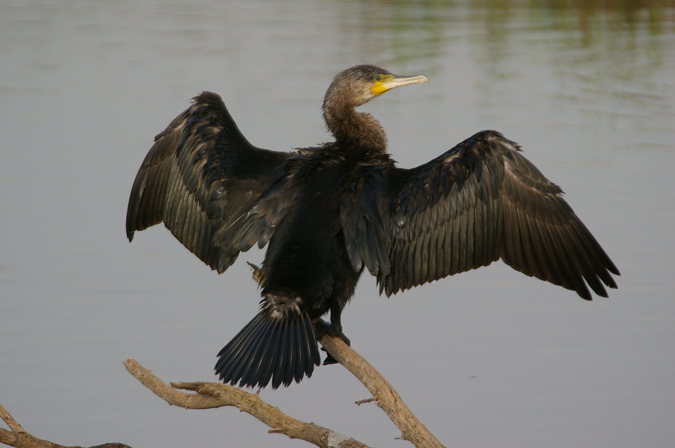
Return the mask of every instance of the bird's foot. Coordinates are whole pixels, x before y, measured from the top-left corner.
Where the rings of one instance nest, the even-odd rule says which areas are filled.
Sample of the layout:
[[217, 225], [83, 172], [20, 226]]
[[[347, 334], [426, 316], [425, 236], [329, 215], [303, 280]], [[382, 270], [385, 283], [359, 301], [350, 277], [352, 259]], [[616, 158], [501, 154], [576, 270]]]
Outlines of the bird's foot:
[[[342, 340], [348, 345], [351, 345], [349, 339], [343, 332], [341, 326], [331, 324], [321, 319], [319, 319], [314, 323], [316, 336], [317, 341], [321, 339], [325, 334], [338, 337]], [[338, 362], [328, 353], [327, 356], [322, 365], [334, 364]], [[326, 351], [323, 347], [322, 351]]]
[[327, 334], [331, 336], [336, 336], [343, 340], [347, 345], [351, 345], [349, 339], [343, 332], [341, 326], [333, 324], [331, 324], [321, 319], [319, 319], [314, 322], [316, 338], [318, 341], [322, 337]]

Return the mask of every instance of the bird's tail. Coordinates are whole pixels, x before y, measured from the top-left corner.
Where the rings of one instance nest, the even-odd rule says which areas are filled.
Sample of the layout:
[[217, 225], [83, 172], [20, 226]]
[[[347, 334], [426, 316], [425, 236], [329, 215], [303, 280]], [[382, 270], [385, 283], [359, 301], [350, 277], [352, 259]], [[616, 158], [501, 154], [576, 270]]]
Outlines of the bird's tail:
[[312, 322], [307, 312], [298, 314], [290, 313], [280, 315], [264, 307], [218, 354], [219, 359], [215, 367], [216, 373], [223, 382], [244, 387], [266, 387], [271, 379], [273, 388], [277, 388], [282, 384], [287, 387], [294, 380], [298, 383], [304, 376], [311, 377], [315, 365], [320, 365], [320, 356]]

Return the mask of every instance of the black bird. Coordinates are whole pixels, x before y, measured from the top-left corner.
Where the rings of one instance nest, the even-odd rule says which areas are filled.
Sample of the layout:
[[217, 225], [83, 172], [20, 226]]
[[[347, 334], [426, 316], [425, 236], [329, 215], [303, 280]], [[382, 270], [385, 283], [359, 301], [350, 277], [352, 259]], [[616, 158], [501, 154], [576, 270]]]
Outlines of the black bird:
[[[131, 242], [134, 232], [162, 222], [184, 246], [220, 274], [234, 263], [240, 251], [269, 244], [259, 274], [262, 299], [259, 313], [220, 351], [215, 370], [223, 382], [253, 387], [288, 385], [310, 375], [320, 362], [317, 340], [326, 332], [349, 342], [342, 330], [340, 314], [352, 295], [364, 267], [376, 277], [381, 291], [387, 295], [501, 260], [518, 271], [577, 292], [583, 299], [592, 300], [588, 286], [599, 296], [607, 297], [605, 286], [617, 288], [611, 273], [619, 275], [618, 269], [563, 198], [561, 189], [550, 181], [522, 155], [519, 146], [496, 131], [481, 131], [429, 162], [412, 169], [398, 168], [386, 150], [387, 144], [384, 128], [369, 114], [356, 112], [355, 108], [393, 88], [428, 81], [425, 75], [402, 77], [370, 64], [347, 68], [333, 79], [323, 101], [323, 117], [336, 141], [291, 152], [277, 152], [255, 147], [242, 135], [218, 94], [205, 92], [194, 98], [193, 104], [157, 136], [134, 181], [128, 206], [126, 233]], [[330, 325], [319, 319], [330, 310]]]

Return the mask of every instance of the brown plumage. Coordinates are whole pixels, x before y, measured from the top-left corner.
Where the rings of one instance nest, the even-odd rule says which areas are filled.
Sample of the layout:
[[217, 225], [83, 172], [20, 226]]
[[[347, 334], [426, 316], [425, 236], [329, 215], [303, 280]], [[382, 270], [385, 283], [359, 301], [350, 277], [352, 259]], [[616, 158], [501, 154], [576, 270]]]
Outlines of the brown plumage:
[[[381, 291], [388, 296], [399, 291], [502, 260], [516, 270], [577, 292], [583, 299], [592, 300], [590, 289], [600, 296], [608, 296], [605, 287], [617, 288], [612, 275], [620, 272], [563, 198], [562, 191], [522, 155], [519, 146], [495, 131], [481, 131], [431, 161], [412, 169], [398, 168], [387, 153], [385, 131], [371, 115], [356, 112], [355, 108], [392, 88], [429, 80], [424, 76], [397, 77], [383, 69], [368, 65], [352, 67], [335, 76], [322, 103], [325, 121], [336, 141], [294, 152], [276, 152], [255, 147], [241, 134], [221, 99], [213, 93], [204, 92], [158, 136], [139, 171], [131, 191], [127, 217], [127, 236], [131, 241], [135, 232], [163, 221], [180, 242], [213, 269], [223, 272], [252, 245], [268, 246], [260, 273], [262, 302], [258, 315], [220, 352], [216, 372], [224, 382], [246, 386], [286, 385], [310, 375], [320, 360], [316, 341], [326, 332], [348, 340], [342, 331], [340, 313], [352, 295], [364, 267], [376, 277]], [[319, 319], [330, 310], [330, 325]]]

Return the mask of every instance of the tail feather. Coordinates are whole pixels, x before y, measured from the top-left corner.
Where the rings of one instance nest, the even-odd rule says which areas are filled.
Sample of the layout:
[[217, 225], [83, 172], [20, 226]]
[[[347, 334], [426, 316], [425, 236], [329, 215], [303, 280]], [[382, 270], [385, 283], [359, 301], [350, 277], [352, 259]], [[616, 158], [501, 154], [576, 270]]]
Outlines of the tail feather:
[[259, 378], [255, 380], [258, 384], [268, 384], [273, 374], [274, 368], [273, 366], [277, 365], [279, 356], [279, 351], [281, 335], [281, 330], [280, 326], [275, 326], [274, 329], [273, 339], [271, 343], [268, 347], [267, 361], [260, 364]]
[[[304, 343], [307, 337], [304, 331], [304, 325], [301, 324], [296, 326], [296, 353], [300, 353], [306, 348]], [[294, 379], [297, 383], [302, 378], [305, 367], [305, 359], [298, 359], [295, 365]]]
[[291, 326], [288, 321], [284, 323], [286, 327], [285, 332], [287, 338], [284, 345], [284, 359], [282, 367], [283, 375], [281, 379], [285, 387], [289, 385], [294, 377], [293, 370], [295, 360], [293, 356], [297, 350], [294, 344], [294, 340], [296, 325]]
[[250, 349], [246, 350], [247, 345], [255, 347], [255, 341], [267, 331], [265, 326], [261, 327], [260, 323], [257, 319], [253, 319], [250, 323], [241, 330], [230, 342], [226, 347], [222, 349], [218, 356], [220, 356], [227, 350], [228, 355], [227, 359], [221, 358], [216, 365], [216, 371], [223, 377], [241, 377], [241, 369], [249, 355], [255, 351]]
[[[275, 362], [276, 353], [275, 353], [279, 332], [278, 326], [273, 326], [271, 329], [271, 334], [268, 336], [271, 343], [265, 344], [261, 346], [261, 350], [258, 362], [252, 362], [250, 368], [252, 373], [251, 376], [251, 381], [255, 384], [261, 384], [266, 372], [270, 371], [269, 366]], [[264, 382], [266, 385], [269, 381], [269, 377]]]
[[241, 338], [236, 359], [232, 361], [233, 377], [242, 377], [248, 373], [250, 376], [252, 371], [254, 372], [256, 361], [259, 363], [264, 357], [266, 343], [270, 338], [270, 332], [273, 332], [273, 327], [256, 328], [259, 331], [251, 333], [246, 339]]
[[264, 308], [218, 353], [219, 359], [215, 367], [216, 373], [223, 382], [244, 387], [266, 387], [271, 380], [273, 388], [290, 385], [293, 381], [299, 382], [305, 376], [310, 377], [316, 365], [320, 365], [320, 357], [312, 323], [307, 312], [298, 315], [286, 314], [282, 316], [274, 315]]
[[319, 365], [321, 364], [321, 358], [317, 349], [316, 340], [316, 336], [314, 330], [314, 326], [309, 318], [303, 321], [304, 325], [303, 326], [306, 336], [304, 340], [305, 342], [304, 350], [313, 355], [311, 356], [305, 356], [305, 371], [309, 369], [313, 369], [314, 364]]
[[291, 362], [289, 363], [290, 375], [298, 382], [302, 379], [305, 368], [305, 359], [298, 354], [303, 353], [303, 338], [307, 338], [302, 333], [303, 326], [301, 321], [298, 325], [295, 325], [291, 332], [293, 337], [293, 342], [291, 354]]

